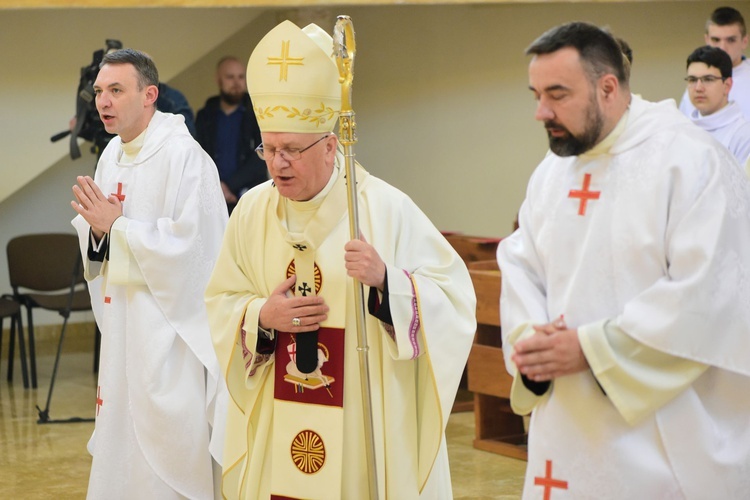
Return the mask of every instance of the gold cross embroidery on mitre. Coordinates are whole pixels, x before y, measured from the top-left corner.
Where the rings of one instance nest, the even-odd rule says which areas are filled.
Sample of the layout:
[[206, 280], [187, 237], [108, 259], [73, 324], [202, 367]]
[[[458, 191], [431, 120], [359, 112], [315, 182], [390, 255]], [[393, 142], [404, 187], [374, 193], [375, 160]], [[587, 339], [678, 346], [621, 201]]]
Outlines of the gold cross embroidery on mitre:
[[280, 65], [280, 76], [279, 81], [287, 81], [288, 71], [288, 66], [293, 65], [297, 65], [301, 66], [305, 64], [303, 62], [304, 57], [290, 57], [289, 52], [290, 40], [282, 40], [281, 57], [268, 57], [268, 65]]

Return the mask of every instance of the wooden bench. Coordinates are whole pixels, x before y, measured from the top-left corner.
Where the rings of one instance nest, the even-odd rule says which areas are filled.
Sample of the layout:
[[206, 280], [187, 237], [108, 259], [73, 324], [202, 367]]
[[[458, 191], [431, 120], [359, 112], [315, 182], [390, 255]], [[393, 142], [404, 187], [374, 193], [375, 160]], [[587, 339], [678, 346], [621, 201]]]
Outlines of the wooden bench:
[[471, 236], [454, 233], [443, 233], [446, 238], [466, 264], [479, 261], [490, 261], [496, 259], [496, 253], [498, 244], [500, 240], [499, 238]]
[[[460, 256], [467, 266], [476, 262], [489, 262], [495, 260], [497, 247], [500, 240], [499, 238], [472, 236], [450, 232], [443, 232], [443, 235]], [[452, 412], [474, 411], [474, 399], [472, 395], [468, 393], [468, 381], [467, 370], [465, 369], [459, 386], [459, 390], [456, 400], [453, 405]]]
[[479, 261], [468, 264], [477, 297], [477, 331], [468, 362], [468, 389], [474, 393], [475, 437], [473, 444], [475, 448], [523, 460], [527, 458], [527, 438], [523, 418], [513, 413], [510, 406], [510, 393], [512, 378], [505, 368], [502, 346], [499, 311], [499, 301], [501, 286], [501, 275], [494, 257], [492, 261]]

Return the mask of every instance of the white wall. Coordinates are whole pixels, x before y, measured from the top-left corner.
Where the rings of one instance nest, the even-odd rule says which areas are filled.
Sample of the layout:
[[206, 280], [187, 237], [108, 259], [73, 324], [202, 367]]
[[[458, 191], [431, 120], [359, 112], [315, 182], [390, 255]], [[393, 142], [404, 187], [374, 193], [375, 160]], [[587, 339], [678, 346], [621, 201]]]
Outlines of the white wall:
[[[70, 189], [76, 174], [93, 172], [93, 159], [67, 160], [67, 144], [49, 144], [49, 136], [63, 128], [72, 113], [79, 69], [106, 38], [118, 38], [153, 55], [165, 80], [184, 91], [196, 110], [215, 89], [213, 74], [217, 58], [230, 53], [246, 60], [257, 41], [282, 17], [311, 18], [330, 30], [338, 13], [353, 17], [358, 51], [355, 62], [354, 104], [358, 128], [357, 158], [368, 170], [410, 194], [439, 228], [492, 237], [509, 234], [529, 176], [546, 151], [545, 131], [533, 120], [534, 102], [527, 86], [525, 47], [544, 30], [566, 21], [582, 20], [608, 26], [631, 44], [635, 54], [631, 88], [651, 101], [679, 97], [683, 91], [684, 60], [702, 42], [704, 20], [719, 3], [712, 1], [687, 2], [631, 2], [426, 6], [381, 6], [307, 10], [201, 9], [156, 9], [0, 11], [0, 61], [4, 70], [0, 74], [0, 151], [0, 192], [7, 181], [37, 164], [54, 165], [43, 176], [0, 203], [0, 248], [15, 234], [52, 230], [71, 231]], [[728, 2], [750, 19], [750, 2]], [[4, 261], [0, 258], [0, 291], [8, 284]]]

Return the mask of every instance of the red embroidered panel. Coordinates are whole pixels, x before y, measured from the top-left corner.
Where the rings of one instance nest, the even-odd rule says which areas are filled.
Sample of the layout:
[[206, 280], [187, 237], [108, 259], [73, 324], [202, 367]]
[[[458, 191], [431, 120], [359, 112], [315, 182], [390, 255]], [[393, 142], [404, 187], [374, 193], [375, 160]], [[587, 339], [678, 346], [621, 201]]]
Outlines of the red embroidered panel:
[[302, 374], [296, 370], [295, 357], [296, 352], [294, 339], [296, 335], [305, 335], [277, 331], [277, 345], [275, 353], [275, 399], [301, 403], [343, 407], [344, 361], [344, 330], [335, 328], [321, 328], [318, 332], [318, 369], [311, 374]]

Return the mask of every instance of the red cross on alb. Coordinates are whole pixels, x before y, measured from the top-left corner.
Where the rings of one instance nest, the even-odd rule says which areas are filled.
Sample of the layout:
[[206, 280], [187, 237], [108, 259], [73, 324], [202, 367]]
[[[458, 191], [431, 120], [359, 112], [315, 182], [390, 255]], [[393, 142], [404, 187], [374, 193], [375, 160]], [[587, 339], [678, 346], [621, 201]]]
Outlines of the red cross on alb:
[[122, 189], [122, 183], [118, 183], [117, 192], [118, 193], [111, 193], [111, 196], [114, 196], [118, 198], [120, 202], [124, 202], [125, 198], [125, 194], [123, 194]]
[[558, 488], [566, 490], [568, 489], [568, 482], [552, 478], [552, 460], [546, 460], [546, 464], [545, 477], [534, 477], [534, 486], [544, 486], [544, 500], [550, 500], [552, 488]]
[[587, 204], [589, 200], [594, 200], [599, 199], [601, 191], [590, 191], [589, 188], [591, 180], [591, 174], [586, 172], [583, 182], [583, 186], [581, 190], [570, 190], [568, 197], [571, 198], [580, 198], [578, 215], [585, 216]]
[[96, 410], [96, 414], [98, 417], [101, 406], [103, 406], [103, 401], [100, 396], [100, 386], [97, 387], [97, 391], [96, 406], [97, 406]]

